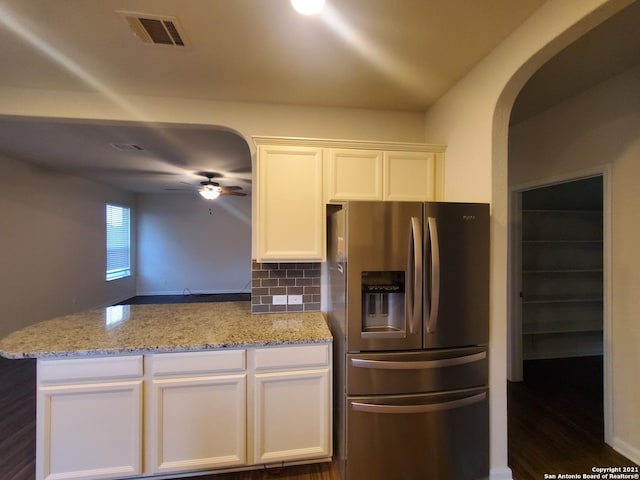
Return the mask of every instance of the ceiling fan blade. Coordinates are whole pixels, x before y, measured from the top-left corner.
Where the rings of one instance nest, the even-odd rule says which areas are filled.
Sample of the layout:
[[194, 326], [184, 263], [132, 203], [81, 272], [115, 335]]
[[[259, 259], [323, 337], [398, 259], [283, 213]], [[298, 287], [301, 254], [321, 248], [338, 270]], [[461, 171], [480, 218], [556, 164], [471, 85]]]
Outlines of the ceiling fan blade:
[[225, 195], [242, 196], [247, 196], [247, 194], [242, 192], [232, 191], [223, 191], [222, 190], [221, 195]]
[[238, 192], [236, 191], [242, 190], [242, 188], [237, 186], [219, 186], [219, 189], [222, 194], [228, 194], [234, 192]]

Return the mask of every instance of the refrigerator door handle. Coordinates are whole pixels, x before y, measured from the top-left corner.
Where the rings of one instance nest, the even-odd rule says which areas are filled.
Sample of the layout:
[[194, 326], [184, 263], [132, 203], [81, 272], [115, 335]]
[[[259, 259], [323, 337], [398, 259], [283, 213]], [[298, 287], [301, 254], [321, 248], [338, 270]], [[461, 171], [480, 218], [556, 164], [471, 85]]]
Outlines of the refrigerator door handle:
[[436, 331], [438, 319], [439, 300], [440, 290], [440, 265], [439, 242], [436, 217], [428, 217], [427, 222], [429, 234], [431, 261], [430, 304], [429, 315], [426, 322], [426, 329], [427, 333], [432, 333]]
[[412, 295], [412, 309], [410, 313], [410, 319], [409, 330], [411, 334], [415, 333], [421, 321], [422, 291], [422, 280], [423, 270], [422, 253], [421, 222], [418, 217], [411, 217], [411, 238], [409, 248], [409, 270], [412, 274], [413, 285], [410, 291]]
[[487, 352], [483, 351], [475, 354], [467, 355], [460, 357], [449, 358], [433, 360], [411, 361], [395, 361], [373, 360], [357, 358], [352, 358], [351, 361], [354, 367], [375, 369], [394, 370], [412, 370], [438, 368], [445, 367], [462, 365], [483, 360], [487, 358]]
[[485, 392], [468, 397], [441, 403], [430, 404], [402, 405], [374, 404], [361, 402], [351, 402], [353, 411], [359, 411], [367, 413], [390, 414], [414, 414], [436, 412], [460, 408], [480, 402], [486, 399], [487, 395]]

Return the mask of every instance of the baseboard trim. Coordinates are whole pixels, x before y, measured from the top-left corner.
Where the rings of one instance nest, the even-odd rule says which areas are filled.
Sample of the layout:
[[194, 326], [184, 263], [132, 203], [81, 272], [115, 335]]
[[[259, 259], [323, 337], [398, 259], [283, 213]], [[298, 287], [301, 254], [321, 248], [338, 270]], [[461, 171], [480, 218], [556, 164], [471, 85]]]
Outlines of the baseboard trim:
[[146, 291], [136, 292], [136, 296], [149, 296], [172, 295], [182, 295], [186, 296], [191, 295], [199, 295], [222, 294], [228, 294], [251, 293], [251, 289], [212, 290], [202, 290], [192, 291], [188, 290], [179, 290], [159, 291]]
[[491, 468], [490, 473], [490, 480], [513, 480], [511, 468], [507, 467], [501, 467], [499, 468]]
[[614, 450], [623, 455], [636, 464], [640, 464], [640, 450], [615, 436], [611, 445]]

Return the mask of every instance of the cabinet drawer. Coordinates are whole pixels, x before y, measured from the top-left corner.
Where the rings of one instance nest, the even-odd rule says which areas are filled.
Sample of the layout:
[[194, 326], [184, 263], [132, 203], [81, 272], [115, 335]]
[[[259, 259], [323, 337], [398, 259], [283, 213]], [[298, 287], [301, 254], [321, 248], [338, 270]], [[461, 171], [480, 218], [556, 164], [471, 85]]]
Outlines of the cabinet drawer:
[[291, 346], [255, 349], [255, 366], [256, 370], [261, 370], [296, 367], [308, 367], [325, 366], [329, 364], [329, 346], [325, 344], [319, 345]]
[[38, 361], [38, 382], [43, 383], [48, 383], [70, 381], [76, 381], [127, 378], [143, 376], [143, 366], [142, 355], [134, 356], [103, 357], [95, 358], [49, 359], [42, 359]]
[[177, 353], [157, 354], [146, 357], [147, 367], [153, 375], [194, 374], [204, 374], [213, 372], [232, 371], [238, 371], [245, 370], [245, 350], [231, 350], [227, 351], [217, 351]]

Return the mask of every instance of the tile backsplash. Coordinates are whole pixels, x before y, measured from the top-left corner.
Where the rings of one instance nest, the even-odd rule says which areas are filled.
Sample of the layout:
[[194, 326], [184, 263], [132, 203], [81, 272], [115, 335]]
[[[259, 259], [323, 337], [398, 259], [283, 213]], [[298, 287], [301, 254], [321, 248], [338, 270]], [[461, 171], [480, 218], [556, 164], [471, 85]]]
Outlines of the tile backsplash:
[[[252, 304], [251, 313], [282, 312], [320, 311], [321, 294], [320, 289], [321, 274], [320, 263], [259, 263], [252, 260], [252, 285], [251, 294]], [[302, 304], [288, 305], [273, 305], [273, 295], [302, 295]]]

